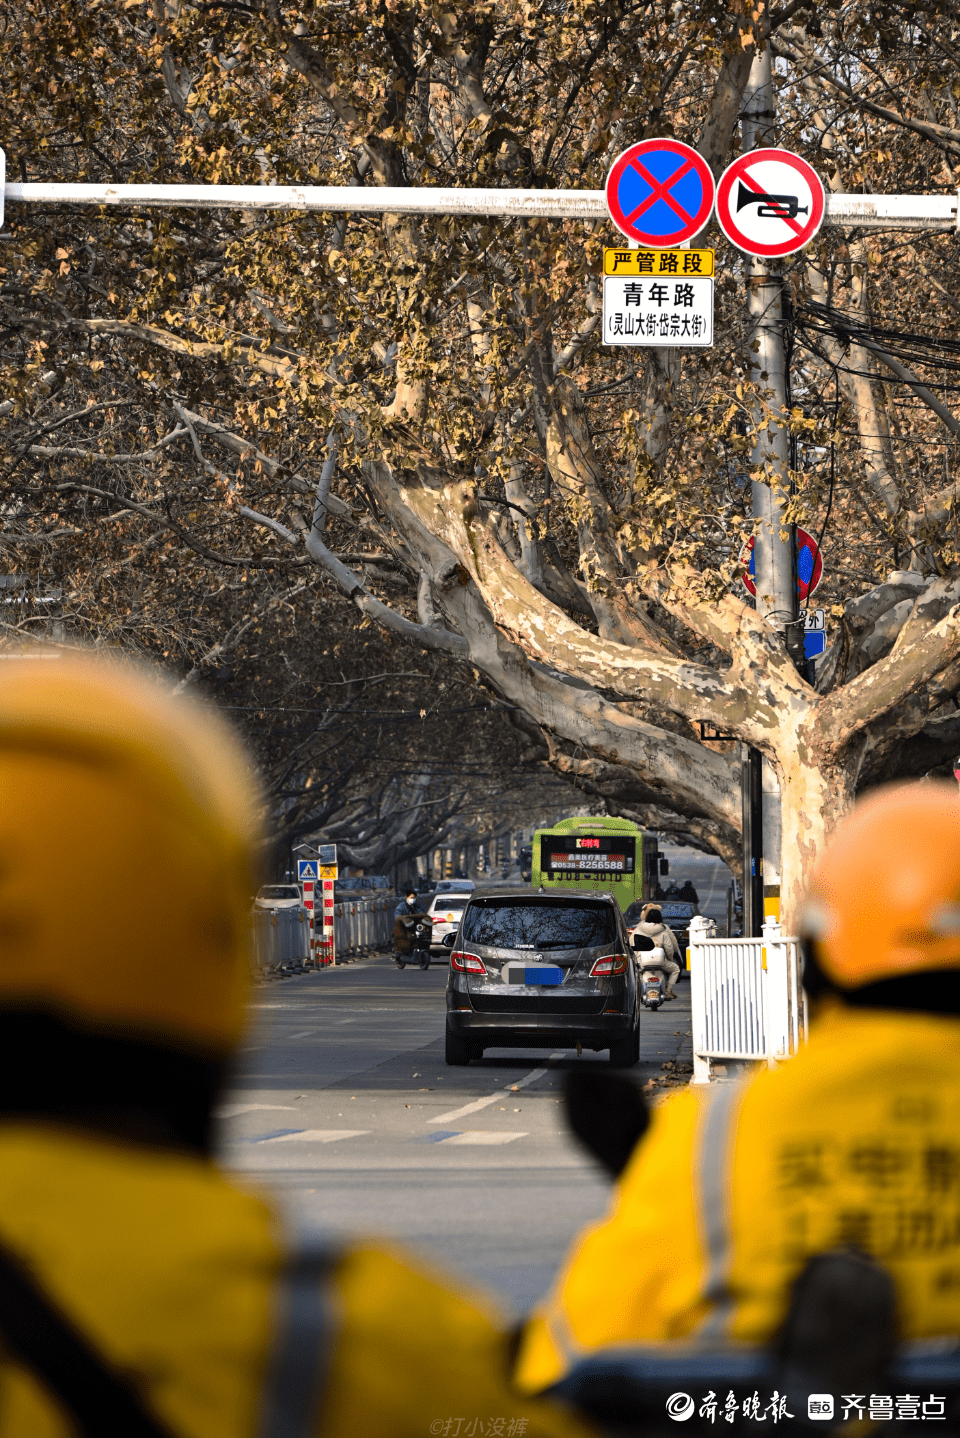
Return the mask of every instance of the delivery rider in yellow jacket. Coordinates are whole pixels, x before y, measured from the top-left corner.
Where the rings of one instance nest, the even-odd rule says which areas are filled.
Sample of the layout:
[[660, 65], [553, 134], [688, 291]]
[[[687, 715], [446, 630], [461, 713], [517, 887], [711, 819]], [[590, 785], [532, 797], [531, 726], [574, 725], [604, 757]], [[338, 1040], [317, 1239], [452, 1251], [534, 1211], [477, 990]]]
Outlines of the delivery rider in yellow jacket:
[[848, 1245], [873, 1255], [893, 1274], [905, 1339], [960, 1333], [960, 799], [954, 786], [925, 783], [888, 789], [866, 799], [841, 823], [817, 866], [801, 920], [806, 942], [805, 980], [813, 1017], [809, 1041], [795, 1059], [739, 1082], [686, 1091], [660, 1105], [621, 1178], [609, 1216], [579, 1238], [551, 1296], [527, 1327], [518, 1357], [517, 1378], [532, 1393], [558, 1380], [578, 1358], [607, 1345], [694, 1342], [764, 1342], [785, 1317], [791, 1285], [812, 1254]]
[[584, 1432], [566, 1412], [517, 1395], [508, 1382], [507, 1340], [478, 1300], [372, 1244], [298, 1253], [269, 1204], [220, 1172], [210, 1157], [210, 1111], [244, 1022], [257, 800], [247, 761], [229, 732], [204, 711], [166, 697], [158, 683], [117, 666], [64, 656], [50, 660], [7, 660], [0, 668], [0, 1438], [62, 1438], [75, 1433], [217, 1438], [409, 1435], [462, 1431], [574, 1436]]

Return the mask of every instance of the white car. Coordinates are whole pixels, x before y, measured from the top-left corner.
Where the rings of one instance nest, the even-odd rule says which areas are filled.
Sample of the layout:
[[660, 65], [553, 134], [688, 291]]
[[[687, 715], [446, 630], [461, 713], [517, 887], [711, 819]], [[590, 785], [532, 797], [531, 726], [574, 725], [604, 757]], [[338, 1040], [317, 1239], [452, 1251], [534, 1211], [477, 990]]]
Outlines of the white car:
[[301, 907], [302, 899], [299, 887], [295, 885], [281, 885], [275, 884], [262, 886], [255, 899], [255, 907], [265, 909], [275, 909]]
[[433, 931], [431, 943], [431, 954], [440, 954], [449, 956], [450, 949], [444, 945], [443, 940], [447, 935], [455, 934], [465, 907], [470, 895], [469, 891], [462, 890], [458, 892], [445, 892], [436, 894], [426, 911], [433, 921]]

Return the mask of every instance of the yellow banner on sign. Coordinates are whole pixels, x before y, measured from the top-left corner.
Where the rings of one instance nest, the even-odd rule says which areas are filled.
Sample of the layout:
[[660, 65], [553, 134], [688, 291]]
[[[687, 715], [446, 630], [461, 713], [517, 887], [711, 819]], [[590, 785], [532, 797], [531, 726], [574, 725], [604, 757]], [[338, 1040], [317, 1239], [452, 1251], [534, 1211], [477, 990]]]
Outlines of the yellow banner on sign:
[[603, 248], [603, 275], [680, 275], [713, 276], [715, 272], [715, 251], [711, 249], [629, 249]]
[[321, 879], [337, 879], [338, 875], [338, 865], [319, 865], [319, 874]]

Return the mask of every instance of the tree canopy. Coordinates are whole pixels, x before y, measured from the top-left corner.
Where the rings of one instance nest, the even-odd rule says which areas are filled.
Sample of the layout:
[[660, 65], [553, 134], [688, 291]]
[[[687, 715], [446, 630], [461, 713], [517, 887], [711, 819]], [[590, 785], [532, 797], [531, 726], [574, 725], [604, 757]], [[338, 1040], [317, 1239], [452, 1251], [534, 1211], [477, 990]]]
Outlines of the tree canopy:
[[[2, 542], [21, 572], [64, 591], [68, 629], [167, 651], [187, 671], [257, 613], [295, 613], [298, 642], [317, 652], [336, 584], [355, 612], [389, 637], [396, 672], [440, 661], [508, 709], [530, 752], [610, 808], [708, 844], [735, 863], [740, 820], [738, 739], [757, 746], [776, 764], [784, 798], [784, 875], [792, 897], [827, 830], [865, 783], [937, 768], [958, 746], [960, 556], [956, 520], [956, 235], [829, 227], [781, 268], [793, 386], [787, 416], [794, 443], [787, 514], [822, 539], [831, 646], [812, 686], [794, 670], [780, 635], [760, 622], [739, 583], [739, 551], [752, 531], [750, 488], [755, 396], [775, 415], [750, 370], [743, 259], [713, 227], [701, 238], [718, 250], [716, 344], [709, 350], [606, 348], [600, 343], [599, 254], [618, 237], [608, 223], [241, 211], [48, 209], [10, 203], [0, 246], [3, 393], [7, 396]], [[82, 7], [23, 0], [7, 10], [2, 132], [11, 178], [597, 189], [618, 151], [645, 135], [675, 135], [697, 146], [717, 174], [736, 153], [743, 92], [757, 46], [773, 47], [781, 143], [806, 156], [834, 191], [955, 192], [960, 154], [955, 4], [720, 5], [612, 0], [503, 0], [444, 10], [426, 3], [170, 3], [110, 0]]]

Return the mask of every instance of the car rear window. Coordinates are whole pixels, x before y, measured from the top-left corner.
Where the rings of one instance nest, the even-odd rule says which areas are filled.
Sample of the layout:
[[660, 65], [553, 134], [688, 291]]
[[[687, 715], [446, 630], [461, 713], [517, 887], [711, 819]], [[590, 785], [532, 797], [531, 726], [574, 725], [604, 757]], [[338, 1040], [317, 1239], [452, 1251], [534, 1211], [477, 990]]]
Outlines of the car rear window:
[[640, 923], [643, 906], [642, 902], [633, 902], [626, 910], [624, 916], [625, 920], [628, 925], [632, 925]]
[[689, 903], [661, 903], [660, 906], [663, 918], [666, 920], [673, 919], [689, 919], [693, 917], [695, 910], [693, 905]]
[[278, 886], [262, 888], [258, 896], [260, 899], [275, 900], [300, 899], [299, 889], [293, 887]]
[[589, 947], [613, 943], [616, 937], [616, 924], [612, 906], [606, 903], [574, 902], [557, 899], [532, 903], [524, 899], [473, 900], [464, 919], [463, 941], [503, 948], [544, 950]]
[[466, 896], [461, 897], [453, 896], [442, 896], [436, 900], [432, 906], [434, 913], [446, 912], [461, 913], [466, 905]]

